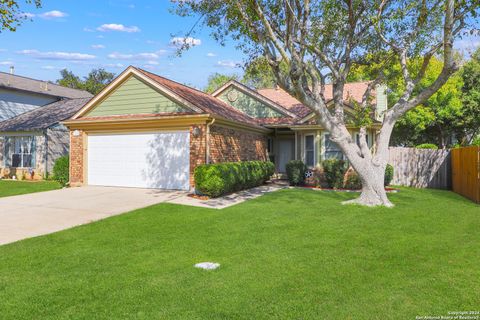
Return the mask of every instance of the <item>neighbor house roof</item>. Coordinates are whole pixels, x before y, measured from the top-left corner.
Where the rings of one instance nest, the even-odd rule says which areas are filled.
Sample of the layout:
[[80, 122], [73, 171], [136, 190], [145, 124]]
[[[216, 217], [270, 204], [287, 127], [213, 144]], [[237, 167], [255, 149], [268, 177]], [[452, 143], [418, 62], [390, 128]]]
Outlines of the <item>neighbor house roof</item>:
[[31, 131], [36, 131], [46, 129], [64, 120], [68, 119], [81, 109], [91, 98], [81, 98], [79, 99], [67, 99], [58, 101], [22, 114], [10, 119], [0, 122], [0, 132]]
[[70, 88], [58, 85], [53, 83], [21, 76], [15, 75], [8, 73], [0, 72], [0, 88], [4, 88], [24, 91], [47, 95], [52, 96], [63, 98], [68, 98], [72, 99], [93, 97], [91, 96], [93, 95], [86, 91], [75, 89]]

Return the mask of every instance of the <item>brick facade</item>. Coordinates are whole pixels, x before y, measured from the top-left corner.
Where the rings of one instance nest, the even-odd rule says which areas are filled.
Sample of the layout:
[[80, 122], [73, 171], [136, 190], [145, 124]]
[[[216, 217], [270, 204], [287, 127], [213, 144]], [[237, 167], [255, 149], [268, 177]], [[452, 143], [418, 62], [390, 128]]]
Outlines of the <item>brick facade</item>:
[[86, 152], [86, 146], [84, 146], [85, 137], [85, 133], [78, 129], [79, 135], [74, 135], [74, 131], [70, 131], [70, 186], [81, 186], [84, 182], [84, 152]]
[[243, 161], [256, 160], [266, 161], [268, 159], [267, 154], [267, 137], [261, 134], [239, 129], [230, 128], [221, 126], [212, 126], [210, 129], [210, 163]]
[[[209, 143], [210, 163], [243, 161], [252, 160], [261, 160], [265, 161], [268, 159], [266, 151], [267, 137], [261, 134], [239, 129], [235, 129], [221, 126], [212, 126], [210, 129]], [[86, 142], [86, 133], [78, 129], [80, 134], [75, 136], [71, 130], [70, 135], [70, 184], [73, 186], [79, 186], [85, 183], [84, 171], [84, 163], [87, 150]], [[206, 135], [206, 125], [193, 125], [189, 127], [190, 135], [190, 185], [194, 188], [194, 173], [195, 169], [198, 165], [205, 164], [207, 151], [206, 144], [207, 140]]]

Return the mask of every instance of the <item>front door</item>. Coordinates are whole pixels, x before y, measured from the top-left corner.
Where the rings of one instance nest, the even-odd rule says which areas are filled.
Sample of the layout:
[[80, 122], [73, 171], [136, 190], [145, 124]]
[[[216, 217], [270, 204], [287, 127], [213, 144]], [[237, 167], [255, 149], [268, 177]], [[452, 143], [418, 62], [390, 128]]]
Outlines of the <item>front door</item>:
[[285, 173], [286, 171], [286, 164], [290, 161], [294, 159], [294, 140], [292, 139], [280, 139], [282, 140], [278, 140], [278, 160], [277, 169], [279, 173]]

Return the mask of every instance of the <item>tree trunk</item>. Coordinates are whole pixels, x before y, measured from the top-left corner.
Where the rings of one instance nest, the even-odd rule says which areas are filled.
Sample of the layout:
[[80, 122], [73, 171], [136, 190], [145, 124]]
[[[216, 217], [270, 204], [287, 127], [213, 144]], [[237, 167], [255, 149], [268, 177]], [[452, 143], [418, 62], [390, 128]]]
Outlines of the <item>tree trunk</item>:
[[384, 184], [385, 169], [383, 166], [376, 168], [371, 164], [369, 169], [365, 170], [356, 170], [359, 176], [362, 183], [362, 190], [360, 196], [357, 198], [352, 200], [346, 201], [342, 204], [358, 204], [368, 206], [380, 206], [393, 207], [393, 205], [388, 198], [387, 195]]

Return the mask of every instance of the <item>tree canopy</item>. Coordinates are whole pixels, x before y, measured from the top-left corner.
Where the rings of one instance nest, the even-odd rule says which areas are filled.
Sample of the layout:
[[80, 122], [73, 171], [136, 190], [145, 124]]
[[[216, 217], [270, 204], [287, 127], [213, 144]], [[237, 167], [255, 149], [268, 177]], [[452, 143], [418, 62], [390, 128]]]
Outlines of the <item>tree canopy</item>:
[[71, 71], [64, 69], [60, 71], [61, 78], [57, 80], [57, 84], [67, 87], [76, 89], [85, 90], [95, 95], [99, 92], [115, 78], [115, 74], [109, 72], [104, 69], [100, 68], [98, 69], [94, 69], [83, 79], [76, 75]]
[[41, 0], [27, 0], [23, 1], [10, 0], [6, 1], [0, 1], [0, 32], [7, 30], [8, 31], [16, 31], [17, 27], [25, 20], [29, 18], [27, 14], [25, 14], [21, 8], [21, 3], [32, 4], [37, 8], [41, 7]]

